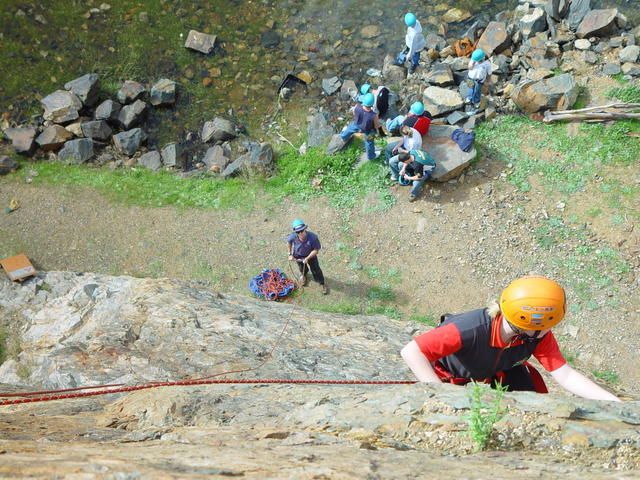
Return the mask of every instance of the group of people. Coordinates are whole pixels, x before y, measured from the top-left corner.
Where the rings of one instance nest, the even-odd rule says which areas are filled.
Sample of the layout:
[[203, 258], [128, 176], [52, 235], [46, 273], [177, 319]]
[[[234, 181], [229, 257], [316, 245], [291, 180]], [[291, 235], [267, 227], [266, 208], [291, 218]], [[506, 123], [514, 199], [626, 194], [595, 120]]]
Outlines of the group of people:
[[[355, 105], [352, 109], [353, 120], [340, 132], [340, 138], [345, 146], [356, 133], [362, 134], [368, 161], [378, 158], [374, 141], [376, 134], [383, 137], [389, 134], [402, 134], [402, 140], [389, 143], [385, 150], [385, 161], [390, 167], [391, 179], [403, 185], [412, 185], [408, 201], [414, 201], [421, 192], [424, 182], [429, 179], [436, 165], [434, 159], [422, 147], [422, 136], [427, 135], [431, 119], [422, 102], [415, 102], [408, 113], [391, 119], [387, 119], [385, 125], [387, 132], [384, 131], [381, 119], [385, 118], [389, 105], [389, 89], [383, 86], [374, 89], [368, 84], [364, 84], [361, 88]], [[397, 55], [395, 64], [402, 65], [410, 59], [409, 74], [413, 73], [419, 65], [421, 52], [425, 46], [425, 41], [420, 23], [414, 13], [407, 13], [404, 18], [407, 28], [404, 50]], [[477, 49], [472, 53], [469, 65], [469, 77], [473, 84], [464, 102], [472, 104], [475, 111], [480, 105], [482, 87], [491, 74], [491, 62], [487, 59], [484, 50]]]
[[[488, 307], [457, 314], [444, 314], [437, 327], [414, 338], [400, 352], [407, 365], [420, 382], [464, 385], [472, 381], [488, 383], [494, 387], [499, 386], [509, 391], [528, 391], [548, 393], [543, 377], [528, 360], [533, 356], [560, 386], [574, 394], [591, 400], [620, 401], [618, 397], [598, 385], [571, 367], [565, 359], [551, 330], [563, 320], [567, 311], [566, 294], [562, 286], [549, 278], [538, 276], [525, 276], [514, 281], [503, 290], [497, 303]], [[318, 259], [321, 245], [317, 235], [309, 230], [303, 220], [297, 219], [292, 222], [292, 231], [287, 238], [289, 260], [297, 262], [300, 273], [299, 283], [306, 286], [309, 270], [325, 295], [329, 293]]]

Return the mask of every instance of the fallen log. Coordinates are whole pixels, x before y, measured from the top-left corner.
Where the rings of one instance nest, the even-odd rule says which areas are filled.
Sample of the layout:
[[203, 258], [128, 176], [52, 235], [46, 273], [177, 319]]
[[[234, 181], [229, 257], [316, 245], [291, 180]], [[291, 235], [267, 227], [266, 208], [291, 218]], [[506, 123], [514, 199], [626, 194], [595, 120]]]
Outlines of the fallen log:
[[619, 102], [606, 105], [582, 108], [583, 109], [567, 110], [549, 112], [553, 114], [579, 113], [596, 111], [600, 111], [605, 112], [611, 109], [618, 109], [627, 110], [640, 109], [640, 103], [626, 103]]
[[640, 113], [610, 112], [595, 112], [573, 113], [563, 113], [546, 111], [542, 122], [547, 123], [566, 120], [573, 121], [601, 121], [627, 119], [640, 119]]

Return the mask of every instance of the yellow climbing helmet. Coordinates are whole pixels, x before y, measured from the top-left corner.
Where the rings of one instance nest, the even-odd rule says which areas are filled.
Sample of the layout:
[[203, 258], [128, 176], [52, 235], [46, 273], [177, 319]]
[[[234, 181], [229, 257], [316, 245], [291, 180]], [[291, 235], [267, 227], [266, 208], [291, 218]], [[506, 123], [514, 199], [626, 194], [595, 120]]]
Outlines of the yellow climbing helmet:
[[566, 311], [566, 298], [564, 289], [555, 281], [541, 276], [525, 276], [514, 281], [503, 291], [500, 297], [500, 310], [507, 321], [516, 327], [523, 330], [544, 330], [552, 328], [564, 318]]

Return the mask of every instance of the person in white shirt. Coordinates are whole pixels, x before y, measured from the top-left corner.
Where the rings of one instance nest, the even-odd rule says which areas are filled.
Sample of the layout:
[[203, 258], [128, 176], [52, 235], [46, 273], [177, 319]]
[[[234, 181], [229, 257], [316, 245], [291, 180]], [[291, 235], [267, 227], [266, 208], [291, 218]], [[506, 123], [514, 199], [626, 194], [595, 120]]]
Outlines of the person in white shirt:
[[402, 153], [408, 153], [413, 150], [420, 150], [422, 147], [422, 135], [416, 129], [406, 126], [402, 126], [401, 131], [403, 136], [402, 140], [396, 142], [392, 142], [387, 145], [385, 152], [386, 162], [389, 164], [394, 161], [395, 157]]
[[485, 52], [481, 49], [477, 49], [472, 53], [469, 65], [469, 71], [468, 76], [475, 84], [465, 100], [465, 103], [473, 103], [475, 108], [479, 107], [481, 96], [482, 86], [488, 78], [490, 78], [492, 71], [491, 62], [487, 59], [485, 59]]
[[405, 38], [405, 48], [396, 58], [396, 64], [403, 66], [407, 59], [410, 59], [411, 64], [409, 70], [410, 74], [414, 72], [419, 65], [420, 55], [425, 46], [425, 40], [420, 23], [414, 13], [405, 13], [404, 21], [407, 27], [407, 32]]

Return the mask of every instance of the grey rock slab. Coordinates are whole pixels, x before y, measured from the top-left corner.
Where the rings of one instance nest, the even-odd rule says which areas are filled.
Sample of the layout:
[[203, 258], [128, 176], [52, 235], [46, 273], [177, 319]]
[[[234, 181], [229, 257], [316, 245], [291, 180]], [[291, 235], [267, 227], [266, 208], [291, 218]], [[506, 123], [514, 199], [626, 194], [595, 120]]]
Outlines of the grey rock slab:
[[640, 64], [634, 63], [624, 63], [621, 68], [623, 74], [633, 76], [635, 77], [640, 76]]
[[66, 162], [78, 164], [85, 163], [94, 156], [93, 142], [91, 139], [84, 138], [67, 141], [64, 146], [58, 153], [58, 159]]
[[220, 173], [229, 165], [230, 161], [224, 150], [222, 146], [218, 145], [215, 145], [207, 150], [202, 160], [202, 162], [206, 165], [208, 170], [215, 173]]
[[594, 36], [599, 37], [607, 36], [617, 32], [618, 28], [616, 21], [618, 14], [618, 10], [614, 8], [612, 9], [607, 9], [591, 10], [585, 15], [577, 29], [576, 34], [579, 38], [586, 38]]
[[617, 75], [622, 72], [620, 64], [611, 63], [607, 63], [602, 66], [602, 73], [609, 76]]
[[182, 149], [180, 144], [174, 142], [166, 145], [162, 148], [161, 153], [162, 161], [165, 166], [172, 167], [182, 167], [183, 160], [182, 157]]
[[359, 94], [359, 90], [357, 86], [354, 81], [349, 79], [344, 81], [341, 86], [339, 95], [341, 99], [346, 100], [356, 100]]
[[112, 134], [112, 130], [109, 126], [106, 121], [102, 120], [91, 121], [82, 123], [81, 125], [83, 136], [89, 138], [101, 141], [107, 141]]
[[215, 46], [216, 40], [216, 35], [211, 35], [204, 33], [199, 32], [195, 30], [190, 30], [187, 36], [184, 47], [190, 49], [209, 55], [212, 52]]
[[145, 139], [145, 135], [142, 129], [138, 128], [133, 129], [116, 134], [112, 137], [115, 149], [119, 152], [132, 157]]
[[339, 134], [334, 134], [331, 138], [327, 147], [326, 152], [328, 155], [334, 154], [344, 149], [349, 142], [344, 142]]
[[541, 8], [534, 8], [531, 13], [524, 15], [519, 22], [519, 28], [524, 38], [529, 38], [537, 33], [545, 31], [547, 26], [546, 12]]
[[468, 115], [467, 114], [460, 111], [455, 111], [446, 117], [447, 121], [450, 125], [455, 125], [462, 121], [467, 119]]
[[578, 87], [574, 78], [570, 73], [557, 76], [535, 82], [527, 80], [520, 83], [513, 92], [512, 97], [515, 104], [522, 110], [528, 113], [532, 113], [548, 109], [555, 110], [562, 110], [571, 108], [577, 99]]
[[144, 154], [138, 159], [138, 163], [144, 167], [153, 171], [157, 171], [161, 168], [163, 164], [160, 153], [155, 150], [148, 152]]
[[307, 142], [309, 147], [314, 147], [326, 144], [333, 135], [335, 133], [333, 128], [329, 123], [327, 114], [323, 112], [317, 112], [312, 117], [309, 122], [307, 129], [308, 134], [308, 138]]
[[429, 83], [437, 86], [444, 87], [449, 86], [454, 84], [454, 78], [452, 70], [448, 65], [444, 64], [439, 64], [433, 66], [425, 76], [424, 74], [424, 79]]
[[621, 63], [635, 63], [640, 55], [640, 46], [635, 45], [631, 45], [624, 48], [620, 51], [619, 56]]
[[97, 120], [106, 120], [112, 122], [117, 121], [120, 111], [122, 107], [121, 104], [115, 101], [108, 99], [99, 104], [94, 113], [94, 118]]
[[259, 176], [266, 177], [272, 174], [275, 168], [274, 157], [274, 153], [270, 144], [264, 143], [260, 144], [251, 144], [249, 152], [237, 158], [225, 168], [221, 175], [223, 178], [227, 178], [238, 175], [241, 172], [248, 176]]
[[384, 79], [386, 85], [390, 85], [399, 84], [404, 81], [407, 77], [407, 70], [402, 66], [395, 65], [395, 59], [390, 55], [386, 55], [384, 61], [382, 75]]
[[73, 137], [73, 134], [60, 125], [51, 125], [45, 128], [41, 134], [36, 139], [36, 141], [41, 148], [46, 151], [53, 151], [57, 150], [63, 146], [65, 142]]
[[591, 43], [588, 39], [583, 38], [581, 39], [577, 39], [574, 43], [575, 48], [578, 50], [588, 50], [590, 49], [592, 44]]
[[79, 117], [78, 111], [84, 106], [81, 101], [74, 93], [64, 90], [59, 90], [47, 96], [41, 100], [41, 104], [44, 109], [43, 116], [45, 120], [49, 120], [55, 123], [66, 123], [76, 119]]
[[262, 46], [266, 48], [275, 48], [280, 44], [281, 38], [277, 31], [273, 30], [269, 30], [262, 33], [260, 39]]
[[161, 79], [152, 86], [150, 93], [150, 102], [153, 106], [168, 105], [174, 104], [176, 99], [176, 82], [169, 79]]
[[507, 31], [507, 25], [503, 22], [494, 22], [489, 23], [478, 42], [477, 47], [483, 49], [487, 57], [501, 52], [511, 45], [511, 39]]
[[17, 170], [19, 166], [18, 162], [9, 157], [5, 155], [0, 157], [0, 175], [5, 175], [13, 172]]
[[597, 63], [599, 59], [597, 54], [595, 52], [591, 51], [587, 51], [583, 52], [582, 57], [585, 63], [592, 64], [592, 65]]
[[475, 147], [468, 152], [464, 152], [460, 148], [450, 137], [458, 127], [454, 126], [432, 125], [427, 135], [423, 137], [423, 148], [428, 151], [436, 163], [436, 167], [432, 175], [433, 180], [439, 182], [445, 182], [457, 177], [468, 167], [475, 158], [477, 154]]
[[65, 89], [70, 91], [76, 95], [82, 102], [86, 106], [92, 106], [96, 103], [100, 89], [99, 75], [94, 73], [89, 73], [64, 84]]
[[118, 91], [117, 96], [118, 101], [123, 105], [129, 104], [135, 101], [141, 97], [146, 91], [146, 87], [142, 84], [136, 81], [126, 80]]
[[423, 93], [423, 100], [426, 110], [433, 116], [437, 116], [462, 108], [464, 103], [462, 98], [458, 92], [434, 86], [430, 86], [425, 89]]
[[425, 50], [435, 49], [437, 52], [443, 49], [448, 45], [445, 39], [439, 35], [432, 33], [428, 33], [425, 37]]
[[571, 29], [576, 30], [582, 21], [585, 16], [591, 9], [590, 0], [571, 0], [567, 17], [567, 21]]
[[324, 93], [329, 96], [334, 94], [339, 91], [342, 84], [341, 80], [336, 76], [331, 77], [323, 79], [322, 82], [322, 88]]
[[34, 127], [18, 127], [14, 128], [8, 128], [3, 130], [4, 135], [12, 142], [12, 146], [16, 153], [25, 154], [31, 153], [33, 149], [37, 131]]
[[230, 121], [221, 117], [217, 117], [212, 121], [205, 122], [201, 134], [202, 142], [207, 143], [211, 141], [216, 142], [222, 142], [234, 139], [237, 135], [235, 125]]
[[146, 111], [147, 105], [144, 101], [140, 100], [136, 100], [133, 104], [125, 105], [120, 111], [118, 115], [118, 121], [124, 129], [129, 129], [134, 126], [135, 126], [141, 122], [142, 118]]
[[548, 0], [544, 7], [546, 12], [549, 17], [558, 22], [565, 18], [568, 13], [571, 1], [572, 0]]

